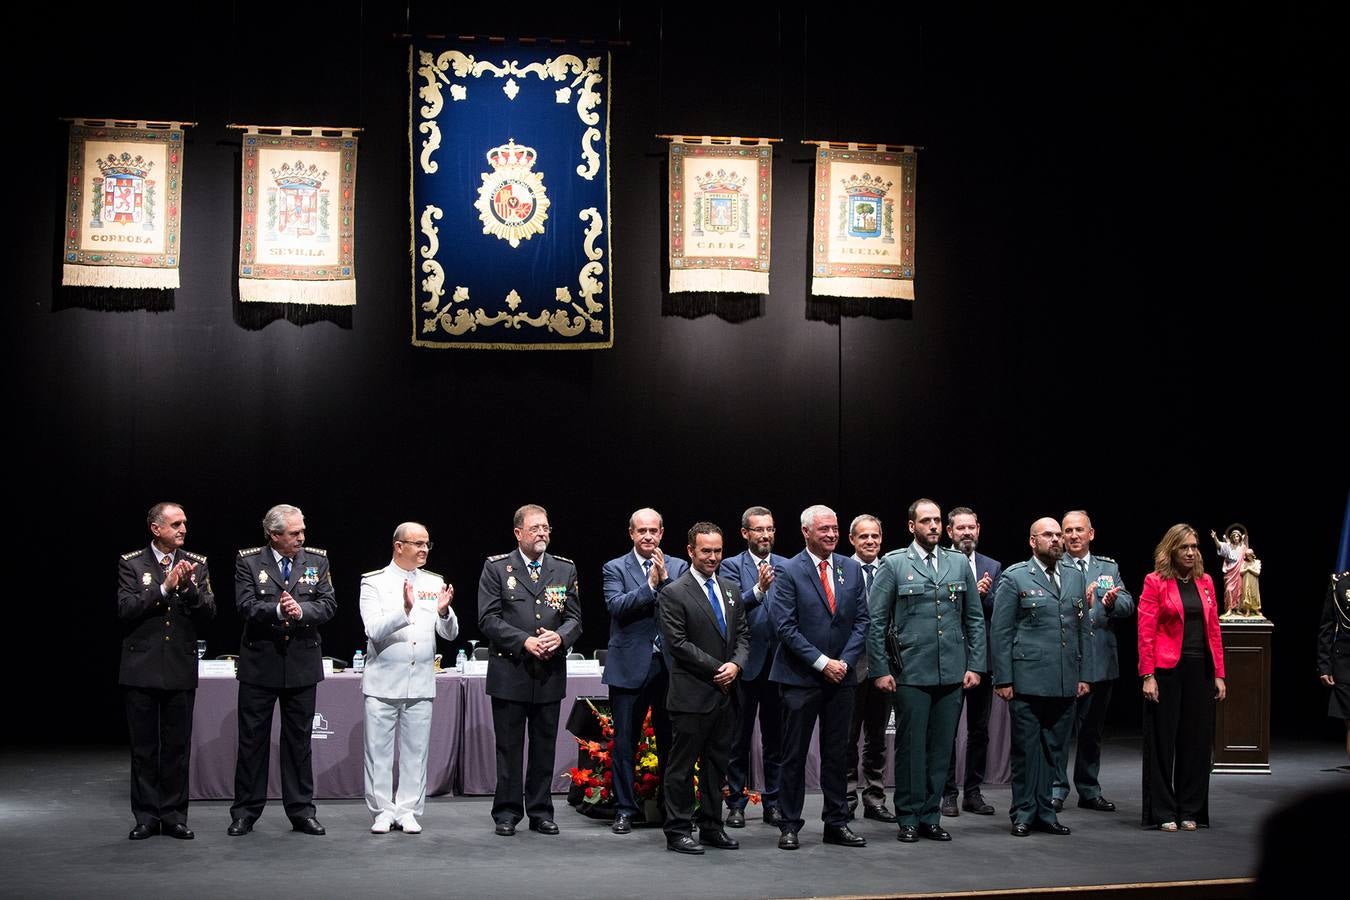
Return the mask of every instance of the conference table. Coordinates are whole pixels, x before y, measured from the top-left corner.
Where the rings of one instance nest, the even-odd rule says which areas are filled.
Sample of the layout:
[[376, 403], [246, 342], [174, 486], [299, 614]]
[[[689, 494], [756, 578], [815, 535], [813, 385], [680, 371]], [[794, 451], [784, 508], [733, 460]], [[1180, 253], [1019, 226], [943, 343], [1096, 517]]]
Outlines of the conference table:
[[[437, 673], [429, 749], [427, 795], [491, 795], [495, 789], [495, 749], [490, 698], [486, 694], [486, 677], [448, 672]], [[363, 725], [364, 707], [360, 674], [341, 672], [329, 676], [317, 686], [316, 712], [311, 741], [315, 791], [317, 799], [359, 799], [364, 797]], [[194, 713], [189, 791], [193, 800], [232, 799], [237, 735], [237, 681], [232, 677], [202, 675], [199, 682]], [[985, 783], [1002, 785], [1010, 780], [1008, 754], [1010, 730], [1007, 703], [995, 697], [990, 724], [990, 751]], [[560, 711], [560, 724], [568, 721], [574, 706], [588, 698], [606, 699], [608, 691], [599, 674], [571, 674]], [[565, 793], [571, 784], [567, 773], [578, 761], [578, 742], [561, 726], [555, 744], [553, 793]], [[279, 712], [273, 717], [267, 797], [280, 798]], [[819, 790], [818, 741], [813, 737], [805, 774], [807, 789]], [[751, 781], [762, 786], [761, 753], [757, 727], [752, 748]], [[886, 785], [893, 785], [893, 734], [887, 733]], [[958, 735], [958, 778], [964, 764], [965, 726], [963, 717]]]

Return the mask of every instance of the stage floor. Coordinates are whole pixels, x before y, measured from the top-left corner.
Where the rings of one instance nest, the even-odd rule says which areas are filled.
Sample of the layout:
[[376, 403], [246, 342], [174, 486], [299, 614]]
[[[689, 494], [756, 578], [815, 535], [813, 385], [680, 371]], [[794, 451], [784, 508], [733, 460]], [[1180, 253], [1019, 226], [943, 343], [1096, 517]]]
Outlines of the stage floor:
[[228, 838], [228, 801], [195, 802], [188, 820], [198, 839], [187, 843], [161, 837], [134, 843], [125, 838], [133, 822], [128, 806], [126, 757], [124, 748], [11, 749], [0, 752], [0, 897], [191, 895], [195, 898], [328, 894], [420, 897], [542, 895], [552, 898], [609, 896], [686, 897], [709, 890], [719, 898], [866, 895], [1246, 877], [1255, 872], [1260, 825], [1269, 812], [1305, 792], [1340, 789], [1349, 784], [1340, 743], [1277, 743], [1271, 776], [1214, 776], [1211, 789], [1212, 828], [1189, 834], [1140, 830], [1140, 765], [1137, 739], [1108, 741], [1103, 767], [1103, 792], [1120, 807], [1114, 815], [1080, 810], [1071, 802], [1060, 820], [1074, 830], [1070, 837], [1008, 835], [1009, 788], [991, 787], [984, 792], [998, 814], [945, 819], [952, 843], [898, 844], [893, 826], [862, 819], [854, 825], [871, 843], [864, 849], [848, 849], [820, 844], [819, 794], [808, 794], [802, 850], [787, 853], [776, 848], [777, 832], [754, 817], [746, 829], [730, 832], [741, 841], [741, 850], [686, 857], [667, 852], [659, 829], [639, 829], [627, 836], [613, 836], [604, 822], [583, 818], [555, 796], [561, 835], [549, 838], [522, 830], [512, 839], [493, 835], [489, 797], [432, 798], [422, 819], [425, 832], [417, 836], [368, 834], [370, 816], [361, 801], [320, 801], [318, 814], [329, 834], [319, 839], [292, 833], [278, 802], [271, 802], [250, 837]]

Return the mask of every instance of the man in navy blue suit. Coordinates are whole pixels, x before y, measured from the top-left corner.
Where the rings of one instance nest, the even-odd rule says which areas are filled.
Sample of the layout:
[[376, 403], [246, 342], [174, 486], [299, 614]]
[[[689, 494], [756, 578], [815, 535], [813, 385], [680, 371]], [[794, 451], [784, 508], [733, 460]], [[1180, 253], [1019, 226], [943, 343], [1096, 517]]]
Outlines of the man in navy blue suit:
[[812, 732], [818, 718], [820, 726], [820, 782], [823, 794], [824, 842], [849, 847], [865, 846], [866, 840], [850, 830], [846, 792], [846, 744], [853, 711], [857, 666], [864, 649], [869, 620], [862, 569], [857, 562], [833, 552], [840, 536], [837, 515], [829, 508], [818, 504], [803, 511], [800, 522], [806, 548], [787, 563], [772, 584], [767, 602], [769, 615], [781, 642], [769, 678], [780, 685], [783, 723], [783, 760], [779, 804], [783, 817], [779, 849], [798, 849], [805, 789], [805, 762]]
[[[976, 513], [968, 507], [958, 506], [948, 512], [946, 529], [952, 550], [962, 553], [969, 561], [976, 581], [985, 621], [987, 671], [982, 672], [979, 684], [964, 691], [967, 738], [963, 784], [964, 796], [960, 808], [975, 814], [993, 815], [996, 809], [982, 797], [981, 788], [986, 771], [989, 725], [993, 697], [992, 668], [993, 651], [990, 623], [996, 586], [1002, 571], [1000, 562], [977, 552], [980, 528]], [[954, 746], [942, 801], [942, 816], [958, 816], [958, 787], [956, 783], [956, 754]]]
[[632, 820], [638, 811], [634, 788], [634, 758], [644, 721], [650, 709], [659, 762], [663, 764], [671, 746], [671, 728], [665, 701], [669, 676], [658, 635], [658, 607], [660, 590], [689, 567], [680, 558], [666, 559], [659, 545], [663, 535], [663, 520], [655, 510], [643, 507], [631, 515], [628, 532], [633, 545], [631, 552], [606, 563], [602, 569], [603, 595], [612, 622], [602, 683], [608, 685], [614, 732], [613, 783], [617, 809], [611, 831], [617, 834], [630, 834]]
[[727, 772], [728, 802], [727, 827], [744, 828], [752, 738], [757, 715], [762, 749], [763, 788], [761, 794], [764, 823], [776, 826], [781, 824], [781, 813], [778, 806], [782, 736], [778, 686], [768, 679], [778, 642], [764, 602], [777, 573], [787, 563], [787, 559], [771, 552], [777, 532], [771, 510], [761, 506], [750, 506], [741, 517], [741, 533], [747, 544], [747, 550], [721, 564], [720, 573], [724, 579], [739, 583], [743, 610], [747, 610], [750, 633], [749, 655], [745, 670], [735, 683], [738, 695], [739, 715], [732, 753]]

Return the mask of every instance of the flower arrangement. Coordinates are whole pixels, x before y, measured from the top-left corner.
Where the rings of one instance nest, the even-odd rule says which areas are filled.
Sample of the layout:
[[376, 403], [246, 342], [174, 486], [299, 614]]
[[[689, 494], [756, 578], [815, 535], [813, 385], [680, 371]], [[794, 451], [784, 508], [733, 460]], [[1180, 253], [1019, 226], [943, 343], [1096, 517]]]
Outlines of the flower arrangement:
[[[602, 712], [587, 698], [587, 703], [601, 728], [601, 740], [597, 742], [574, 737], [580, 747], [585, 750], [593, 764], [590, 768], [570, 767], [568, 776], [574, 785], [582, 790], [580, 812], [597, 817], [607, 817], [612, 813], [607, 809], [614, 804], [613, 778], [614, 729], [611, 715]], [[634, 791], [637, 801], [645, 807], [654, 808], [661, 781], [655, 734], [649, 710], [644, 720], [633, 762], [635, 766]], [[760, 805], [761, 793], [746, 789], [745, 794], [751, 804]], [[695, 798], [697, 803], [699, 783], [698, 765], [694, 773]], [[723, 786], [724, 799], [730, 792]], [[652, 810], [659, 817], [659, 810]]]
[[[580, 747], [586, 751], [594, 765], [590, 768], [573, 767], [567, 772], [573, 784], [582, 788], [582, 802], [591, 806], [607, 806], [613, 804], [613, 768], [614, 734], [612, 716], [601, 712], [588, 698], [587, 703], [601, 727], [602, 741], [591, 741], [575, 738]], [[635, 768], [634, 789], [637, 801], [655, 800], [660, 783], [659, 762], [656, 750], [655, 734], [649, 710], [643, 724], [634, 759]]]

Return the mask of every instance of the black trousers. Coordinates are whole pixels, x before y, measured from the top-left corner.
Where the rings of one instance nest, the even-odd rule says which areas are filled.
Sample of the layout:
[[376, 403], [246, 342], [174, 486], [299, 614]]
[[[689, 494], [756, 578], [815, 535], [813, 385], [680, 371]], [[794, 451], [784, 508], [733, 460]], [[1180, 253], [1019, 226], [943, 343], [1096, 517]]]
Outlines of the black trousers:
[[662, 656], [654, 653], [646, 682], [641, 688], [633, 689], [610, 686], [609, 695], [614, 732], [613, 781], [616, 812], [634, 815], [638, 808], [634, 789], [635, 769], [635, 754], [642, 735], [642, 726], [649, 710], [655, 736], [659, 771], [663, 771], [665, 759], [671, 745], [671, 723], [665, 704], [668, 685], [668, 676]]
[[846, 742], [854, 704], [855, 684], [827, 685], [804, 687], [782, 684], [781, 689], [784, 755], [778, 805], [783, 815], [781, 830], [797, 832], [803, 827], [802, 811], [804, 803], [806, 758], [814, 726], [819, 719], [820, 781], [823, 797], [822, 819], [827, 826], [846, 826], [849, 820], [846, 796]]
[[[533, 703], [505, 700], [493, 696], [492, 704], [497, 776], [492, 814], [494, 821], [516, 823], [527, 814], [531, 821], [552, 820], [554, 813], [551, 795], [559, 714], [560, 701]], [[524, 749], [527, 733], [529, 742], [528, 767], [524, 766]]]
[[1189, 820], [1208, 825], [1208, 793], [1211, 768], [1215, 710], [1215, 689], [1212, 665], [1207, 654], [1203, 659], [1183, 658], [1175, 668], [1154, 670], [1160, 698], [1156, 704], [1144, 700], [1143, 824], [1147, 826]]
[[772, 659], [767, 659], [758, 677], [752, 681], [737, 679], [738, 709], [734, 740], [727, 769], [728, 809], [744, 809], [749, 801], [745, 791], [749, 785], [750, 757], [755, 722], [758, 715], [764, 784], [761, 794], [762, 808], [766, 811], [777, 806], [781, 777], [782, 741], [781, 707], [778, 684], [768, 680]]
[[[862, 799], [864, 806], [874, 808], [884, 804], [886, 794], [884, 782], [886, 749], [885, 731], [892, 707], [891, 696], [876, 688], [872, 679], [864, 678], [856, 688], [854, 707], [846, 750], [846, 775], [848, 790], [848, 805], [851, 812], [858, 803], [858, 786], [860, 779], [863, 786]], [[862, 741], [861, 754], [859, 750], [860, 737]], [[858, 771], [861, 760], [861, 779]]]
[[[967, 731], [966, 755], [962, 784], [963, 791], [967, 794], [980, 790], [986, 773], [989, 738], [989, 724], [993, 694], [992, 675], [983, 672], [979, 686], [963, 690]], [[956, 797], [958, 792], [956, 781], [956, 763], [957, 757], [954, 738], [943, 795], [947, 797]]]
[[130, 796], [133, 813], [138, 824], [153, 825], [161, 822], [167, 825], [185, 824], [187, 817], [190, 750], [195, 690], [169, 690], [124, 686], [123, 691], [128, 727], [131, 760], [130, 777]]
[[316, 685], [293, 688], [273, 688], [240, 681], [238, 699], [238, 744], [235, 775], [234, 802], [231, 808], [231, 818], [255, 820], [260, 817], [266, 803], [269, 771], [270, 733], [274, 708], [279, 702], [281, 711], [280, 758], [283, 804], [286, 815], [291, 818], [314, 817], [311, 736], [316, 699]]
[[[722, 785], [730, 755], [736, 720], [735, 704], [727, 700], [710, 713], [692, 713], [670, 712], [673, 742], [666, 774], [664, 797], [666, 816], [663, 827], [667, 836], [691, 835], [694, 823], [701, 828], [717, 829], [722, 826]], [[694, 810], [694, 769], [696, 761], [699, 765], [698, 810]]]

